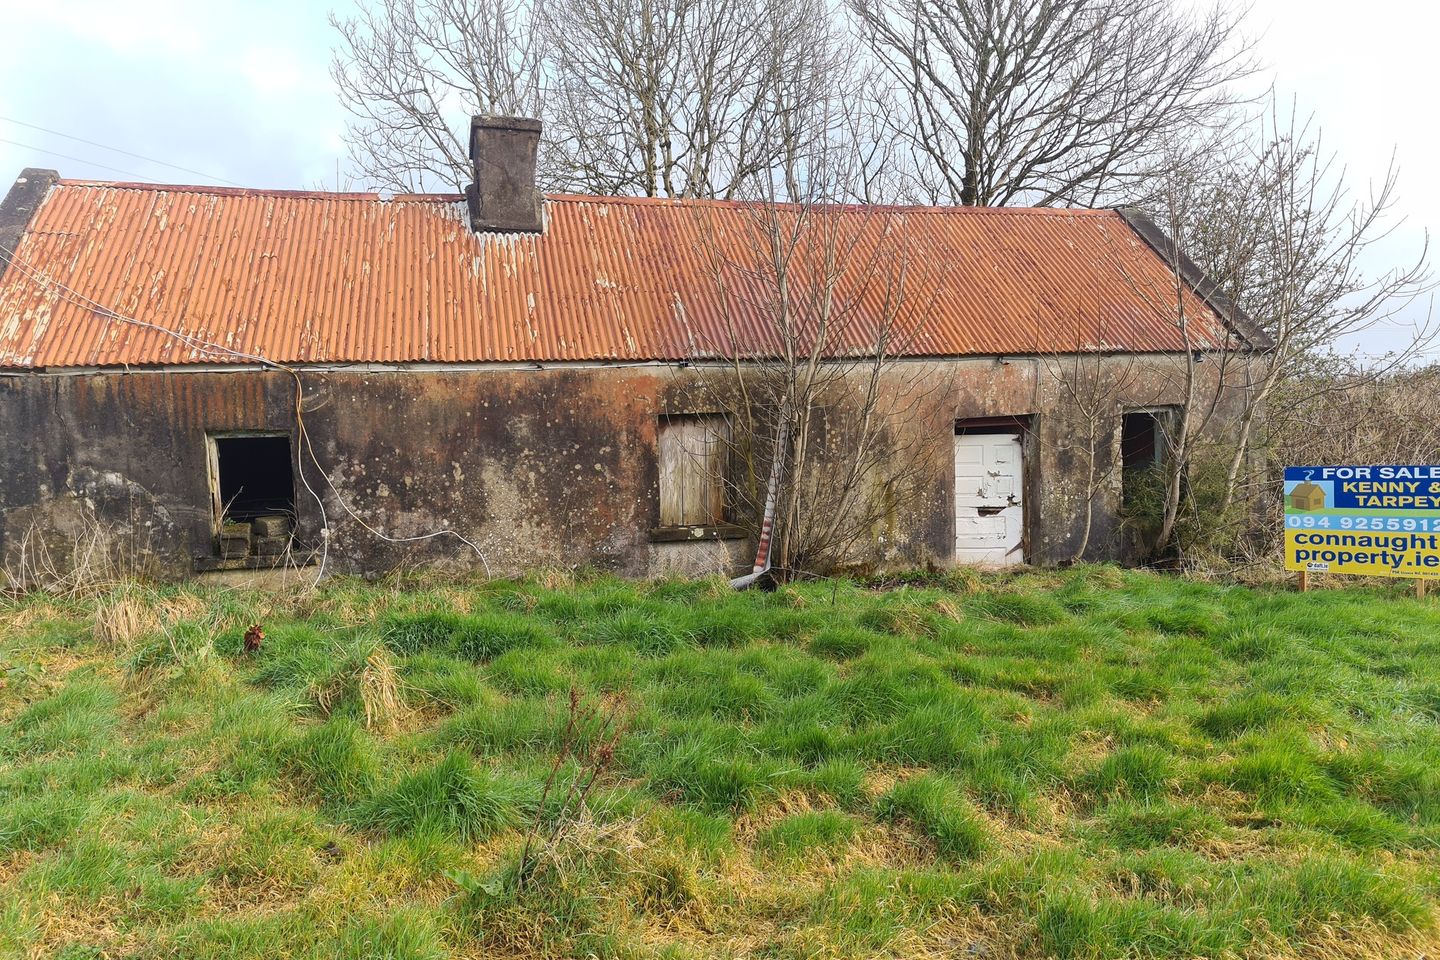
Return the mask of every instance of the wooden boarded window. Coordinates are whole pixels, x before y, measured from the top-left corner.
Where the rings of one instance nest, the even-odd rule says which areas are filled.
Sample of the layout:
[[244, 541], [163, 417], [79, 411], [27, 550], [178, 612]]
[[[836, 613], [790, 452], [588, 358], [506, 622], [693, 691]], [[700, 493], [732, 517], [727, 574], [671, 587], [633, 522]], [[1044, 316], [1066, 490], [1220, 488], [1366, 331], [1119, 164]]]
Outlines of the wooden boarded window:
[[724, 523], [724, 466], [728, 444], [728, 431], [723, 417], [719, 415], [668, 415], [661, 418], [659, 429], [659, 469], [660, 523], [661, 527], [706, 526]]

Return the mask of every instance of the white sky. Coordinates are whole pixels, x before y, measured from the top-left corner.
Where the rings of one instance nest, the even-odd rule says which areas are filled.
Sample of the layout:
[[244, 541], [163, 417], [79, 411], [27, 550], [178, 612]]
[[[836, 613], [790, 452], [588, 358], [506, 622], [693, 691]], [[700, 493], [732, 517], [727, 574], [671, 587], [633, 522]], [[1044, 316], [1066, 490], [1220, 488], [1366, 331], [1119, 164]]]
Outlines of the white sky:
[[[333, 34], [326, 20], [329, 8], [347, 9], [341, 0], [0, 0], [0, 142], [0, 168], [0, 190], [25, 166], [56, 167], [63, 176], [170, 182], [233, 182], [256, 187], [313, 188], [343, 185], [344, 152], [340, 137], [345, 119], [327, 74]], [[1398, 214], [1405, 218], [1374, 260], [1374, 269], [1420, 254], [1428, 230], [1440, 234], [1440, 123], [1435, 123], [1435, 37], [1440, 34], [1440, 4], [1417, 0], [1254, 0], [1249, 23], [1271, 81], [1283, 98], [1296, 97], [1301, 113], [1314, 113], [1329, 148], [1338, 153], [1357, 189], [1383, 176], [1393, 149], [1400, 169]], [[19, 125], [17, 120], [200, 171], [203, 177]], [[1377, 352], [1397, 342], [1396, 331], [1379, 331], [1356, 349]], [[1429, 304], [1409, 310], [1411, 320], [1424, 315]]]

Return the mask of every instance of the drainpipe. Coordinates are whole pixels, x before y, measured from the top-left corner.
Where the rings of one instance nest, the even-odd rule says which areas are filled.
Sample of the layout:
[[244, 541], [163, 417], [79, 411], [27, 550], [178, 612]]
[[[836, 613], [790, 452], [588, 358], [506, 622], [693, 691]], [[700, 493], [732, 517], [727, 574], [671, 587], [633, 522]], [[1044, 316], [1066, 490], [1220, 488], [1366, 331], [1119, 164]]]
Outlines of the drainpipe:
[[770, 553], [773, 539], [773, 534], [779, 487], [782, 478], [783, 460], [788, 444], [790, 425], [788, 417], [789, 399], [788, 394], [782, 402], [774, 445], [763, 518], [752, 573], [730, 580], [730, 586], [736, 590], [744, 590], [765, 578], [771, 567]]

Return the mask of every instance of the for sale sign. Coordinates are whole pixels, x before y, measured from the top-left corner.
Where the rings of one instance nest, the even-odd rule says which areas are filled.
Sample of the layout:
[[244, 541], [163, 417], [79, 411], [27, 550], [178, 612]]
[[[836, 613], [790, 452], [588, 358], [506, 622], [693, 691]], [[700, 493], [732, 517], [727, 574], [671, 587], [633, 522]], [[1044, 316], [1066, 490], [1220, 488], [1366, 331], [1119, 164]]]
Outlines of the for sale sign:
[[1413, 578], [1440, 577], [1440, 466], [1330, 466], [1285, 468], [1284, 481], [1285, 533], [1285, 565], [1288, 570]]

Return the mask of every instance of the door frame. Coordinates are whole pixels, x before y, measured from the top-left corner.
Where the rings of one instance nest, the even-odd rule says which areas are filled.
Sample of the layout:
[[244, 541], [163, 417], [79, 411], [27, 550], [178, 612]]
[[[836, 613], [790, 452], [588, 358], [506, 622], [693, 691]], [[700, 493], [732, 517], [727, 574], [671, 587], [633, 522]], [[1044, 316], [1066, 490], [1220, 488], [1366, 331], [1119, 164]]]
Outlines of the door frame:
[[[1037, 467], [1036, 447], [1033, 414], [956, 418], [954, 426], [954, 435], [979, 434], [1019, 434], [1022, 461], [1020, 473], [1022, 488], [1021, 564], [1029, 564], [1031, 560], [1031, 536], [1036, 505], [1033, 493], [1037, 486], [1034, 481]], [[951, 561], [955, 559], [955, 545], [957, 533], [955, 499], [956, 471], [952, 451], [950, 473], [949, 520]]]

